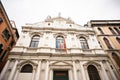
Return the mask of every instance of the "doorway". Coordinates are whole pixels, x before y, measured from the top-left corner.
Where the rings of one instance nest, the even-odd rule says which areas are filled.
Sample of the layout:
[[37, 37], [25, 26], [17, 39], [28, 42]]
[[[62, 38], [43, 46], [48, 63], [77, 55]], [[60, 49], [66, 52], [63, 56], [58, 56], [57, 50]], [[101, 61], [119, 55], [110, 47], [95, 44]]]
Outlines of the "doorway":
[[58, 70], [60, 71], [55, 70], [57, 71], [54, 71], [53, 76], [53, 80], [69, 80], [68, 75], [68, 71], [64, 71]]

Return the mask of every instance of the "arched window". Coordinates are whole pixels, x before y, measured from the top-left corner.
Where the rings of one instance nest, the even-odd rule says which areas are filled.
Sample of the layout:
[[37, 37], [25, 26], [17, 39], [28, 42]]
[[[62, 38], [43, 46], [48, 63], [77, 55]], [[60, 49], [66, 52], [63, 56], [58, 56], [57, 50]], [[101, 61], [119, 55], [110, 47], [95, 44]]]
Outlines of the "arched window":
[[120, 32], [115, 26], [114, 28], [119, 35], [120, 33]]
[[108, 29], [110, 30], [112, 34], [116, 34], [114, 30], [111, 28]]
[[66, 47], [65, 40], [63, 36], [57, 36], [56, 39], [56, 48], [61, 49], [65, 49]]
[[98, 28], [98, 30], [99, 30], [101, 34], [105, 34], [104, 33], [101, 28]]
[[112, 56], [116, 63], [119, 67], [120, 69], [120, 59], [116, 53], [112, 53]]
[[32, 73], [33, 68], [32, 65], [28, 64], [24, 65], [21, 69], [21, 73]]
[[120, 38], [118, 37], [116, 37], [116, 39], [119, 43], [120, 45]]
[[98, 72], [95, 66], [91, 65], [90, 64], [87, 68], [89, 76], [89, 79], [92, 80], [101, 80]]
[[88, 49], [89, 48], [88, 45], [87, 41], [84, 37], [80, 37], [80, 42], [83, 50], [84, 49]]
[[34, 35], [36, 36], [33, 36], [31, 40], [30, 47], [34, 47], [34, 48], [38, 47], [39, 39], [40, 37], [38, 35]]
[[103, 38], [104, 41], [109, 49], [113, 49], [108, 39], [107, 38]]

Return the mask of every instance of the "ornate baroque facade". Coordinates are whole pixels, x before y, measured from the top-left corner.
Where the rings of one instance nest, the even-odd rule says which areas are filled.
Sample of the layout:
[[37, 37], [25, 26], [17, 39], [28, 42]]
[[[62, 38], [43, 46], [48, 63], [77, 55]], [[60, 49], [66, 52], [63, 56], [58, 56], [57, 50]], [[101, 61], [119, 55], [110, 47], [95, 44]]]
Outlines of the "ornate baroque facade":
[[22, 27], [22, 32], [17, 44], [14, 48], [10, 53], [9, 60], [8, 60], [4, 69], [1, 74], [1, 80], [119, 80], [113, 70], [115, 67], [111, 65], [111, 61], [110, 61], [108, 56], [100, 46], [96, 37], [94, 30], [90, 27], [86, 26], [82, 26], [75, 23], [69, 18], [68, 19], [60, 17], [51, 18], [49, 15], [45, 21], [32, 24], [26, 24], [26, 25]]

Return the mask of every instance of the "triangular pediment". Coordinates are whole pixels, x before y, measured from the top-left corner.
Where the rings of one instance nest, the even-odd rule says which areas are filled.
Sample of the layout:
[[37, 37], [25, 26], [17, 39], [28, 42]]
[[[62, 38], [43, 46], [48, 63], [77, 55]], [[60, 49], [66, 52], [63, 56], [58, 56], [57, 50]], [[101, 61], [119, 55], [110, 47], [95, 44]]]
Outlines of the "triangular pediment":
[[71, 66], [71, 63], [62, 61], [58, 61], [50, 64], [50, 65], [54, 66], [52, 65], [57, 66], [61, 66], [59, 65], [63, 66], [61, 65], [67, 66]]

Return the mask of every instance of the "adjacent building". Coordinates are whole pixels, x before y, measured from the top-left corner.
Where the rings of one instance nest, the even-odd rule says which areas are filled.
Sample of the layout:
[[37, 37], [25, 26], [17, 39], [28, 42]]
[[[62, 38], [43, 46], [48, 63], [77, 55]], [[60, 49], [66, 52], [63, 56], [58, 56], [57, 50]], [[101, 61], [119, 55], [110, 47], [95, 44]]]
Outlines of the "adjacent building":
[[[8, 54], [9, 52], [13, 47], [16, 43], [18, 38], [19, 38], [19, 35], [17, 30], [15, 26], [13, 27], [9, 19], [8, 18], [8, 17], [1, 2], [0, 0], [0, 73], [3, 68], [8, 58]], [[13, 24], [13, 21], [12, 22]]]
[[113, 69], [113, 70], [118, 77], [120, 78], [119, 75], [120, 77], [120, 20], [92, 20], [88, 23], [89, 27], [90, 25], [94, 30], [98, 39], [99, 43], [104, 50], [108, 55], [111, 60], [112, 64], [114, 65], [115, 69]]
[[96, 32], [91, 28], [93, 27], [86, 26], [82, 26], [78, 24], [77, 24], [69, 18], [64, 18], [60, 16], [51, 18], [53, 17], [48, 16], [45, 20], [45, 21], [35, 23], [27, 24], [24, 26], [22, 26], [22, 31], [19, 39], [16, 45], [10, 53], [10, 55], [6, 64], [3, 71], [1, 72], [0, 79], [3, 80], [119, 80], [119, 78], [114, 71], [115, 67], [113, 65], [106, 52], [104, 52], [97, 39], [95, 34]]

